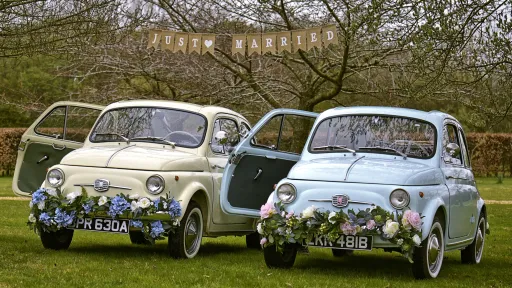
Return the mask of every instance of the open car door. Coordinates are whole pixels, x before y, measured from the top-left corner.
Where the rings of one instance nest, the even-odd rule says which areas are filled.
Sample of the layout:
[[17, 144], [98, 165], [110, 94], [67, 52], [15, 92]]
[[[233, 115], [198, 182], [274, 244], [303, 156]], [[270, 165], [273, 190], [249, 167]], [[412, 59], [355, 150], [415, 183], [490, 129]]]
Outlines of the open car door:
[[221, 207], [225, 213], [255, 217], [259, 216], [260, 207], [265, 203], [274, 189], [274, 185], [287, 176], [288, 172], [299, 159], [312, 127], [318, 115], [317, 113], [290, 109], [276, 109], [266, 114], [254, 127], [246, 137], [239, 144], [231, 154], [224, 172], [220, 191]]
[[64, 156], [70, 152], [83, 146], [83, 144], [93, 126], [104, 107], [97, 105], [74, 102], [57, 102], [49, 107], [25, 132], [22, 136], [19, 146], [12, 187], [15, 194], [22, 196], [27, 196], [39, 188], [45, 179], [48, 168], [59, 163]]

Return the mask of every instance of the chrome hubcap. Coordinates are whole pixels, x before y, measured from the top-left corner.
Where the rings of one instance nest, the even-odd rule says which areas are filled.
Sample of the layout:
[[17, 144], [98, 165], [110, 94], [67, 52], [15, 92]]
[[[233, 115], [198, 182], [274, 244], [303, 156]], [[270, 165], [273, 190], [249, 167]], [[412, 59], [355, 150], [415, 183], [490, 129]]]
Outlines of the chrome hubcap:
[[439, 224], [435, 223], [440, 227], [434, 227], [431, 231], [427, 243], [427, 254], [428, 268], [431, 275], [434, 275], [431, 277], [436, 277], [440, 269], [442, 264], [444, 251], [442, 231]]
[[481, 258], [482, 254], [484, 245], [484, 234], [483, 230], [485, 225], [485, 221], [482, 221], [479, 226], [478, 229], [476, 237], [476, 258], [478, 263]]
[[437, 236], [437, 235], [434, 234], [429, 237], [428, 248], [428, 256], [429, 266], [434, 268], [436, 264], [440, 253], [439, 252], [439, 242]]
[[200, 227], [200, 222], [198, 213], [192, 213], [188, 219], [185, 228], [185, 247], [187, 254], [193, 254], [197, 249], [200, 244], [200, 240], [202, 231], [202, 227]]

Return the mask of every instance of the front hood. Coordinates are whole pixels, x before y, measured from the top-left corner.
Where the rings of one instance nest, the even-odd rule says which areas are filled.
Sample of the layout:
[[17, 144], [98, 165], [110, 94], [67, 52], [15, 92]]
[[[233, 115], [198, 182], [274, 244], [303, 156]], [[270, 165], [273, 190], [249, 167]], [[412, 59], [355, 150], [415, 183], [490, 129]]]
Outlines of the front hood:
[[116, 168], [125, 169], [146, 170], [183, 171], [203, 171], [207, 170], [207, 164], [206, 159], [195, 154], [176, 150], [139, 146], [131, 145], [133, 146], [97, 146], [78, 149], [68, 154], [62, 159], [61, 164], [66, 165]]
[[[299, 161], [290, 171], [288, 175], [288, 179], [339, 182], [368, 183], [398, 185], [424, 185], [439, 184], [439, 175], [438, 171], [430, 166], [408, 160], [399, 160], [378, 158], [358, 157], [330, 157], [303, 161]], [[421, 178], [416, 176], [421, 174]]]

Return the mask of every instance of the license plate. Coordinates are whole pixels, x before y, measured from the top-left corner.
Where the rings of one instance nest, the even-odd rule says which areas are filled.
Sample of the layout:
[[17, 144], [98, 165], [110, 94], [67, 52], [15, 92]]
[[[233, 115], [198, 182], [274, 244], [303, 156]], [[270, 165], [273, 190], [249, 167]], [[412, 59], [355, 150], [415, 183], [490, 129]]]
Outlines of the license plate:
[[78, 218], [74, 224], [72, 229], [79, 230], [97, 231], [102, 232], [107, 232], [125, 234], [129, 233], [129, 226], [130, 220], [122, 219], [117, 219], [95, 218]]
[[315, 236], [311, 242], [307, 243], [307, 246], [336, 249], [361, 250], [372, 250], [372, 246], [373, 238], [372, 236], [361, 236], [343, 235], [334, 242], [329, 241], [326, 236]]

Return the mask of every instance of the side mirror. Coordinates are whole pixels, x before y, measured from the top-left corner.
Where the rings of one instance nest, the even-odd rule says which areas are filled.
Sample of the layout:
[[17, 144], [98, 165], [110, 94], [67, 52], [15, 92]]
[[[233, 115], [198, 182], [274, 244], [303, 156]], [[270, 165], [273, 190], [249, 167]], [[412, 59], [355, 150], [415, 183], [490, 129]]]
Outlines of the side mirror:
[[449, 157], [448, 161], [445, 162], [453, 162], [451, 161], [452, 159], [450, 158], [458, 158], [460, 155], [461, 151], [459, 145], [455, 143], [448, 143], [450, 144], [446, 145], [445, 150], [446, 153]]
[[227, 137], [227, 133], [224, 131], [219, 131], [215, 134], [214, 138], [218, 143], [223, 145], [227, 143], [228, 138]]

